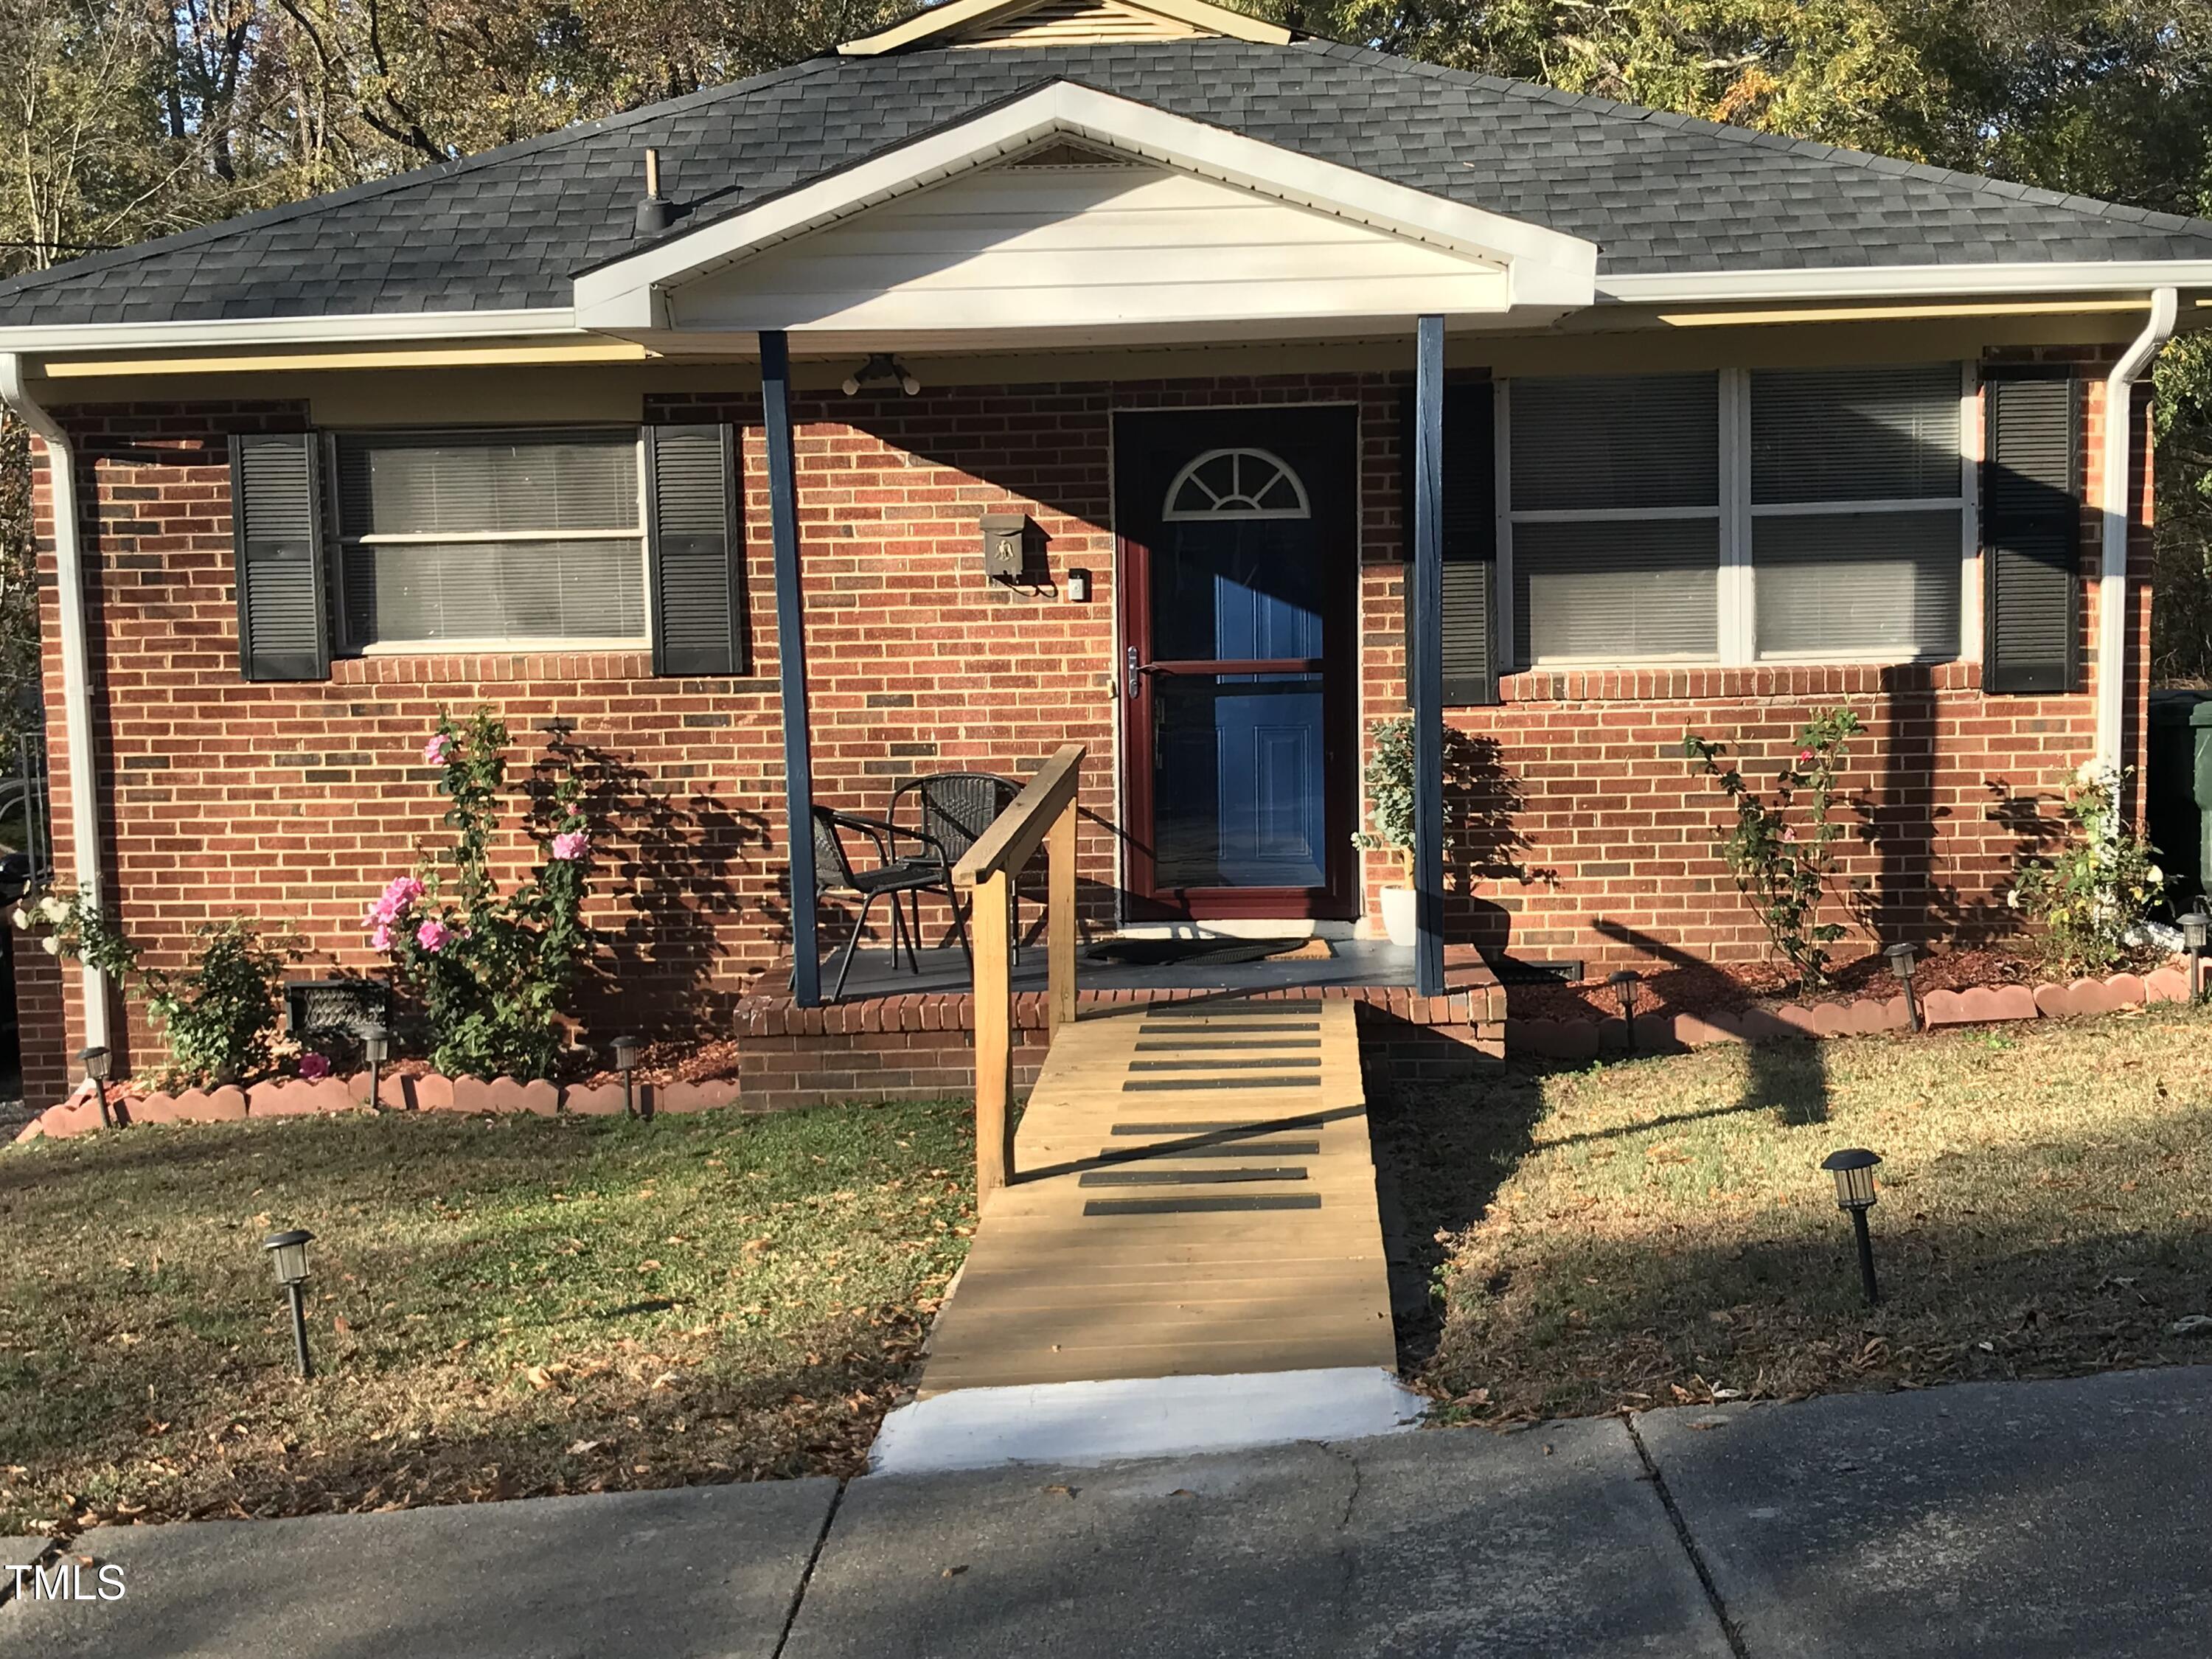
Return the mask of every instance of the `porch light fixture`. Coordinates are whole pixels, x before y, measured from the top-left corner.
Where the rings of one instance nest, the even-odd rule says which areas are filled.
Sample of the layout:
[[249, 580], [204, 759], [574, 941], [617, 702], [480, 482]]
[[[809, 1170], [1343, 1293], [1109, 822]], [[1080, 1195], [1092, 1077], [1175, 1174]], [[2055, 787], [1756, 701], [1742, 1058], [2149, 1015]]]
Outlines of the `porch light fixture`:
[[112, 1073], [112, 1052], [102, 1045], [85, 1048], [79, 1055], [88, 1080], [94, 1083], [98, 1098], [100, 1121], [103, 1127], [112, 1127], [113, 1120], [106, 1087]]
[[1909, 1030], [1918, 1032], [1923, 1025], [1913, 981], [1917, 945], [1910, 942], [1901, 942], [1886, 947], [1883, 953], [1902, 984]]
[[1838, 1207], [1849, 1212], [1852, 1218], [1865, 1297], [1869, 1306], [1880, 1300], [1871, 1248], [1867, 1214], [1876, 1201], [1875, 1169], [1882, 1161], [1877, 1153], [1863, 1149], [1845, 1149], [1832, 1153], [1821, 1165], [1834, 1179]]
[[886, 381], [896, 382], [907, 397], [916, 395], [921, 389], [921, 382], [892, 354], [875, 353], [869, 356], [862, 365], [843, 380], [841, 389], [847, 397], [856, 396], [863, 386]]
[[1632, 1054], [1636, 1048], [1634, 1026], [1637, 995], [1641, 981], [1640, 975], [1632, 969], [1621, 969], [1609, 976], [1607, 982], [1614, 990], [1620, 1006], [1628, 1051]]
[[626, 1035], [614, 1039], [611, 1045], [615, 1068], [623, 1079], [626, 1116], [635, 1116], [634, 1075], [641, 1042], [635, 1035]]
[[2208, 948], [2212, 948], [2212, 915], [2200, 909], [2186, 913], [2179, 918], [2187, 963], [2189, 999], [2193, 1003], [2202, 1000], [2204, 986], [2203, 958]]
[[364, 1056], [370, 1068], [369, 1106], [374, 1109], [380, 1102], [380, 1069], [389, 1058], [390, 1036], [388, 1029], [380, 1024], [372, 1024], [362, 1029], [361, 1038]]
[[307, 1278], [307, 1246], [314, 1235], [306, 1230], [294, 1230], [270, 1236], [264, 1242], [264, 1249], [269, 1254], [277, 1281], [287, 1291], [292, 1322], [297, 1365], [301, 1379], [311, 1379], [313, 1374], [307, 1333], [304, 1309], [304, 1289]]

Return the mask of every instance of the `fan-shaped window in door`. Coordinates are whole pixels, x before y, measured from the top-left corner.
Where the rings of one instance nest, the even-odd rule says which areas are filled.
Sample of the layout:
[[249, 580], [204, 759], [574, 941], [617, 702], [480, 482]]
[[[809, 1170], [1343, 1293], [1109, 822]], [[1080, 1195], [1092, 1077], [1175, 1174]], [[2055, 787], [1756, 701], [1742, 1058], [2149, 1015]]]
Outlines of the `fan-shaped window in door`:
[[1232, 517], [1252, 519], [1303, 520], [1311, 515], [1304, 483], [1285, 461], [1267, 451], [1250, 448], [1225, 448], [1207, 452], [1191, 461], [1177, 474], [1167, 490], [1162, 517], [1168, 521], [1188, 521]]

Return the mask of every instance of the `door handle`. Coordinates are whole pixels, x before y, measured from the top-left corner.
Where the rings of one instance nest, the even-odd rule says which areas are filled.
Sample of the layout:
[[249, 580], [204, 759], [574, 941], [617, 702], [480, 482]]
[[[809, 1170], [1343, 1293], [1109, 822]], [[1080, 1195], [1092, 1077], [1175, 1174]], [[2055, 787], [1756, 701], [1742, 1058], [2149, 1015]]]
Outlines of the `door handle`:
[[1146, 671], [1145, 665], [1140, 663], [1138, 647], [1130, 645], [1126, 652], [1127, 683], [1126, 696], [1133, 703], [1140, 694], [1143, 675]]

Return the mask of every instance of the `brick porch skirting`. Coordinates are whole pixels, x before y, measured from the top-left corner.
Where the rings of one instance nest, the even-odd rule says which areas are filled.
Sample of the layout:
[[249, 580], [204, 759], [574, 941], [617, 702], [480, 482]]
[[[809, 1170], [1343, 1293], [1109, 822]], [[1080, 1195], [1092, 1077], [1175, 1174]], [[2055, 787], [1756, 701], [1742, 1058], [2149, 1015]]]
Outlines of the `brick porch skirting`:
[[[810, 1009], [797, 1007], [787, 995], [755, 994], [738, 1005], [737, 1024], [742, 1097], [782, 1106], [941, 1097], [973, 1092], [974, 998], [965, 992], [885, 996]], [[1404, 988], [1329, 986], [1234, 993], [1191, 989], [1120, 989], [1078, 993], [1079, 1011], [1193, 1000], [1229, 994], [1255, 1000], [1345, 1000], [1357, 1004], [1365, 1080], [1371, 1093], [1389, 1085], [1450, 1080], [1504, 1055], [1504, 998], [1488, 970], [1454, 969], [1452, 978], [1464, 987], [1437, 998], [1420, 998]], [[1013, 997], [1015, 1088], [1024, 1092], [1034, 1082], [1046, 1049], [1047, 1006], [1042, 992], [1022, 992]]]

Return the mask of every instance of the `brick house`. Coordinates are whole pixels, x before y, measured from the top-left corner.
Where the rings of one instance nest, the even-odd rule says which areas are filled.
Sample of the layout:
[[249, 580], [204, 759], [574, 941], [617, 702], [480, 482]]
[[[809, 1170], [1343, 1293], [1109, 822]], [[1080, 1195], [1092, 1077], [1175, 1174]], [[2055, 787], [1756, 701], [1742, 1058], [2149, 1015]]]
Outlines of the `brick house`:
[[[176, 960], [193, 924], [245, 912], [297, 927], [317, 969], [368, 969], [362, 908], [437, 827], [421, 742], [440, 709], [495, 708], [533, 749], [555, 721], [599, 769], [610, 814], [593, 914], [612, 946], [586, 1024], [728, 1022], [796, 979], [800, 1004], [851, 906], [803, 907], [809, 801], [878, 814], [898, 781], [933, 770], [1024, 775], [1063, 740], [1088, 744], [1079, 851], [1086, 921], [1097, 932], [1168, 923], [1370, 938], [1395, 861], [1352, 847], [1370, 723], [1412, 710], [1425, 737], [1424, 912], [1403, 982], [1440, 992], [1445, 945], [1597, 965], [1758, 954], [1763, 939], [1711, 850], [1719, 802], [1681, 758], [1686, 728], [1771, 756], [1811, 713], [1847, 702], [1869, 722], [1854, 780], [1869, 804], [1851, 866], [1883, 933], [1930, 938], [1996, 926], [2001, 888], [2065, 772], [2090, 759], [2131, 765], [2142, 742], [2150, 462], [2139, 377], [2212, 273], [2212, 226], [1391, 58], [1187, 0], [948, 0], [902, 27], [770, 76], [0, 284], [0, 392], [37, 432], [58, 865], [100, 892], [155, 961]], [[34, 959], [23, 988], [28, 1088], [52, 1097], [87, 1032], [145, 1043], [138, 1014]]]

